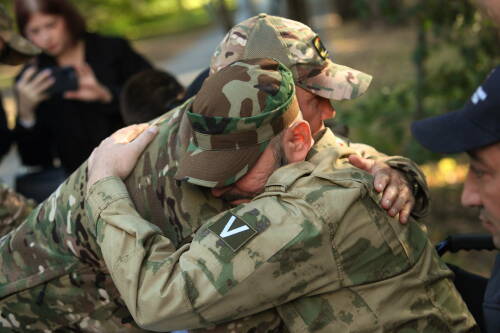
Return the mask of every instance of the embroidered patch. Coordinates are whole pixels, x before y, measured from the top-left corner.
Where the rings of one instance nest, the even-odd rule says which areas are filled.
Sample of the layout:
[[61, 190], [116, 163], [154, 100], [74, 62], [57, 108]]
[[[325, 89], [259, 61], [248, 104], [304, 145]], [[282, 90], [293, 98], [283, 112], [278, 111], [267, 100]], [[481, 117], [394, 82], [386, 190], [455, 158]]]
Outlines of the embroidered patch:
[[324, 59], [330, 58], [329, 57], [329, 53], [324, 46], [319, 36], [316, 36], [313, 40], [313, 45], [316, 50], [320, 56]]
[[222, 218], [207, 228], [213, 232], [228, 246], [235, 252], [239, 249], [253, 237], [257, 234], [257, 231], [251, 226], [241, 219], [234, 215], [229, 213]]

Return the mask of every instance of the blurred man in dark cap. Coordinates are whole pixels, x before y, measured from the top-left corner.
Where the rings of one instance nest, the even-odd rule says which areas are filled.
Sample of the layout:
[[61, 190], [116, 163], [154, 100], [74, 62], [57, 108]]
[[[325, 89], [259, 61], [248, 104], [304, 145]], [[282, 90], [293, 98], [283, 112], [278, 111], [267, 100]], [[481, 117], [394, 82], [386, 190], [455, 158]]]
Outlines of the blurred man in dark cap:
[[[22, 63], [28, 60], [39, 52], [37, 48], [25, 39], [13, 31], [12, 22], [4, 7], [0, 4], [0, 64], [17, 65]], [[34, 204], [4, 185], [0, 183], [0, 235], [4, 234], [17, 224], [16, 222], [21, 221], [27, 216]], [[1, 93], [0, 95], [0, 158], [8, 151], [13, 139], [7, 125], [6, 115], [1, 102]]]
[[[500, 92], [500, 65], [492, 71], [484, 83], [477, 88], [468, 102], [462, 109], [415, 122], [412, 127], [413, 136], [424, 146], [432, 151], [442, 153], [453, 153], [466, 152], [470, 158], [470, 168], [464, 185], [461, 200], [463, 206], [479, 208], [479, 219], [484, 227], [492, 234], [495, 247], [500, 250]], [[487, 284], [485, 293], [478, 292], [482, 306], [485, 327], [487, 332], [498, 332], [500, 328], [500, 255], [498, 255], [491, 276]], [[481, 290], [480, 286], [467, 285], [467, 289]]]

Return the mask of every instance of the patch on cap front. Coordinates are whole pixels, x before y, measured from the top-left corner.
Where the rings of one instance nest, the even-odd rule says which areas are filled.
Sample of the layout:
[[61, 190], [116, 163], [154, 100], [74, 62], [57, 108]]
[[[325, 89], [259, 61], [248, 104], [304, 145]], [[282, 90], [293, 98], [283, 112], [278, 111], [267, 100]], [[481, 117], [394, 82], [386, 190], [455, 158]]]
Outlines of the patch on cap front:
[[240, 218], [228, 212], [225, 216], [207, 228], [214, 233], [234, 252], [238, 250], [252, 238], [258, 233], [255, 229]]
[[313, 45], [316, 50], [320, 56], [321, 57], [326, 60], [328, 57], [329, 59], [329, 53], [327, 49], [326, 49], [319, 36], [316, 36], [313, 40]]

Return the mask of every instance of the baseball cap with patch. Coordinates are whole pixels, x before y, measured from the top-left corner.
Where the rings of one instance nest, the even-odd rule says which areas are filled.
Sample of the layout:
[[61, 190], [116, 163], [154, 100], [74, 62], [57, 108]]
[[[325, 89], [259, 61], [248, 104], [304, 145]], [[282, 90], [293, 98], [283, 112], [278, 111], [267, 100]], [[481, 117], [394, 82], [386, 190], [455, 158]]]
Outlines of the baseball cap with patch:
[[12, 21], [8, 15], [5, 8], [0, 3], [0, 36], [6, 44], [0, 52], [0, 62], [12, 65], [17, 65], [27, 60], [31, 57], [40, 53], [40, 50], [30, 42], [18, 34], [14, 32]]
[[191, 124], [191, 134], [190, 143], [185, 154], [180, 160], [175, 178], [206, 187], [218, 187], [233, 184], [252, 168], [272, 138], [291, 125], [300, 112], [295, 96], [295, 90], [292, 75], [289, 69], [276, 60], [267, 58], [241, 60], [233, 63], [206, 79], [192, 103], [191, 108], [186, 114]]
[[366, 91], [372, 79], [370, 75], [361, 72], [345, 66], [337, 64], [330, 60], [328, 52], [317, 34], [309, 27], [299, 22], [284, 18], [265, 14], [259, 14], [240, 23], [232, 28], [217, 47], [211, 60], [211, 73], [215, 73], [234, 61], [248, 58], [269, 57], [277, 59], [291, 70], [295, 83], [299, 86], [317, 95], [330, 99], [337, 100], [352, 99], [358, 97]]
[[470, 99], [462, 109], [414, 122], [412, 125], [412, 132], [415, 138], [424, 146], [432, 151], [442, 153], [454, 153], [470, 151], [496, 143], [500, 141], [500, 95], [498, 91], [500, 86], [500, 66], [497, 66], [489, 75], [483, 84], [478, 87]]

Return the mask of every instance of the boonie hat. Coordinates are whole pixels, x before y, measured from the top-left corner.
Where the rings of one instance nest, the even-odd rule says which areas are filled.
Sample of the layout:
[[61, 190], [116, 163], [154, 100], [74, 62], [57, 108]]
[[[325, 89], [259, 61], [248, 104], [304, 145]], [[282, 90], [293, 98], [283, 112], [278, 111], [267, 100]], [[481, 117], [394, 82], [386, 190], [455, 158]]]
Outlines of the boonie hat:
[[233, 63], [206, 79], [191, 105], [190, 111], [186, 113], [191, 125], [191, 139], [186, 153], [180, 160], [175, 178], [206, 187], [218, 187], [233, 184], [252, 168], [272, 138], [291, 125], [300, 112], [295, 96], [295, 90], [292, 75], [289, 69], [275, 59], [261, 58], [238, 61]]
[[12, 21], [8, 15], [6, 10], [0, 3], [0, 36], [6, 44], [0, 52], [0, 61], [7, 64], [16, 65], [25, 61], [31, 57], [40, 53], [40, 50], [30, 42], [18, 34], [14, 32]]
[[495, 143], [500, 142], [500, 66], [497, 66], [489, 75], [483, 84], [479, 86], [465, 106], [461, 109], [441, 115], [414, 122], [412, 125], [412, 132], [415, 138], [425, 147], [432, 151], [442, 153], [454, 153], [470, 151], [476, 149]]
[[211, 60], [211, 73], [215, 73], [229, 64], [237, 60], [261, 57], [271, 57], [280, 61], [292, 71], [294, 80], [297, 85], [317, 95], [330, 99], [337, 100], [352, 99], [358, 97], [366, 91], [371, 81], [371, 76], [351, 68], [337, 64], [330, 60], [329, 54], [318, 35], [309, 27], [299, 22], [280, 17], [268, 15], [263, 13], [245, 20], [232, 28], [217, 47]]

